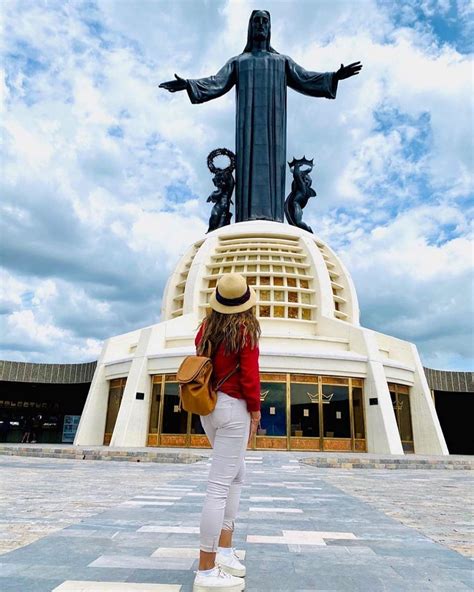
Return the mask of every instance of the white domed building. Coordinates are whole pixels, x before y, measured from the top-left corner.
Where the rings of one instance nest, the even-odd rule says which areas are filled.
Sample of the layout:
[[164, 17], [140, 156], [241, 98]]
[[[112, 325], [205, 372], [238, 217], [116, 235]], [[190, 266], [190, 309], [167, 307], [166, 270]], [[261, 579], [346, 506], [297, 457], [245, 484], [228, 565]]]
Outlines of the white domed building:
[[207, 312], [209, 298], [221, 273], [240, 272], [257, 291], [257, 312], [262, 328], [260, 347], [262, 426], [253, 444], [256, 449], [347, 451], [398, 454], [406, 452], [443, 455], [448, 452], [416, 345], [360, 326], [357, 296], [351, 277], [339, 258], [326, 243], [304, 230], [276, 222], [252, 221], [238, 223], [216, 230], [191, 246], [183, 256], [169, 279], [163, 298], [162, 322], [105, 341], [74, 442], [77, 446], [109, 444], [113, 447], [173, 446], [198, 448], [209, 446], [198, 417], [178, 409], [178, 387], [175, 374], [184, 356], [194, 352], [194, 337], [200, 321]]

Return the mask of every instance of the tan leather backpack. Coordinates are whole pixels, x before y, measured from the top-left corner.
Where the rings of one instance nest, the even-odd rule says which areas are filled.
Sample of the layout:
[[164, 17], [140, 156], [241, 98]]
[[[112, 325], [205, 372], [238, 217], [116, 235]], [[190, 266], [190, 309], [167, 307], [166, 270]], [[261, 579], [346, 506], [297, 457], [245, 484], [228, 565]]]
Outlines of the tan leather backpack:
[[240, 368], [238, 364], [231, 372], [214, 387], [212, 383], [212, 374], [213, 370], [212, 359], [206, 356], [189, 355], [185, 358], [178, 369], [176, 377], [180, 388], [180, 394], [179, 409], [183, 408], [186, 411], [199, 415], [209, 415], [214, 409], [217, 402], [217, 392], [222, 384]]

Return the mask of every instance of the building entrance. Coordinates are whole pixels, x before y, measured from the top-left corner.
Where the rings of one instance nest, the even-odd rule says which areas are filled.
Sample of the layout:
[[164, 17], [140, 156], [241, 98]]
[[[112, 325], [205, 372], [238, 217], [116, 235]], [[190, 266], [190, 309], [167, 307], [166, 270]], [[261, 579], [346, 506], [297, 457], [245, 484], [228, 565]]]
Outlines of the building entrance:
[[88, 383], [75, 384], [11, 382], [2, 381], [0, 399], [0, 442], [17, 443], [60, 443], [65, 442], [64, 426], [72, 416], [76, 417], [81, 415], [87, 395]]
[[434, 391], [436, 409], [450, 454], [455, 454], [474, 455], [474, 439], [472, 436], [472, 419], [474, 416], [474, 395], [468, 392], [442, 391]]
[[[362, 380], [354, 378], [340, 378], [336, 377], [292, 374], [293, 375], [262, 375], [262, 428], [256, 438], [256, 448], [273, 448], [336, 451], [340, 450], [351, 451], [365, 451], [365, 435], [362, 399]], [[270, 393], [265, 396], [267, 389]]]
[[176, 380], [176, 375], [154, 375], [152, 379], [152, 391], [149, 430], [147, 446], [183, 447], [194, 447], [205, 448], [210, 446], [201, 424], [199, 416], [179, 408], [179, 386]]
[[121, 403], [126, 382], [126, 378], [120, 378], [118, 379], [114, 379], [110, 381], [108, 402], [104, 440], [104, 445], [109, 445], [111, 440]]
[[[261, 424], [252, 446], [253, 449], [272, 449], [289, 450], [293, 449], [335, 451], [366, 451], [363, 399], [363, 379], [291, 374], [261, 374]], [[153, 382], [148, 441], [148, 446], [189, 447], [209, 447], [209, 443], [202, 427], [199, 416], [187, 412], [179, 408], [179, 389], [175, 375], [154, 375]]]
[[409, 386], [392, 383], [388, 383], [388, 387], [390, 392], [392, 403], [402, 444], [404, 452], [414, 452], [414, 446], [412, 425], [409, 392]]

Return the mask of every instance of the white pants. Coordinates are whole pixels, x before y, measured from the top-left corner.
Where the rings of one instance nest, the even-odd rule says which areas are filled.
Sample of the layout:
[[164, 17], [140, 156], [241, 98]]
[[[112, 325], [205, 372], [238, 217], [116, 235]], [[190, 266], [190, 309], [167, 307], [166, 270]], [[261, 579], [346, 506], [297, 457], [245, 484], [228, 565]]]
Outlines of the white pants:
[[218, 397], [215, 409], [208, 416], [200, 416], [202, 426], [213, 448], [212, 459], [200, 524], [200, 550], [210, 552], [217, 551], [218, 543], [222, 529], [233, 531], [239, 504], [241, 491], [245, 472], [245, 453], [249, 436], [250, 422], [250, 414], [247, 409], [245, 400], [232, 397], [218, 390]]

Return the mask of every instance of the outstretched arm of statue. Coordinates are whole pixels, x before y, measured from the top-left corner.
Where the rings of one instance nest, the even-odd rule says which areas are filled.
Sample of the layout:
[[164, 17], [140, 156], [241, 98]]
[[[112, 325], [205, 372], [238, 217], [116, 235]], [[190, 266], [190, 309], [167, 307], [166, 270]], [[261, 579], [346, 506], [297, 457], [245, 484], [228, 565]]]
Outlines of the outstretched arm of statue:
[[175, 74], [176, 80], [167, 81], [160, 84], [159, 87], [174, 93], [178, 91], [187, 90], [188, 95], [192, 103], [200, 103], [208, 101], [223, 95], [230, 90], [235, 83], [236, 79], [235, 72], [235, 61], [231, 58], [219, 71], [216, 75], [198, 79], [184, 79]]
[[362, 69], [362, 65], [360, 61], [352, 63], [347, 66], [341, 65], [339, 69], [335, 74], [338, 80], [346, 79], [355, 75], [359, 74], [361, 69]]
[[187, 86], [187, 81], [176, 74], [174, 74], [176, 80], [167, 81], [160, 84], [159, 85], [160, 88], [163, 88], [173, 93], [178, 91], [185, 90]]
[[235, 59], [231, 58], [215, 75], [198, 79], [186, 79], [188, 96], [193, 104], [198, 103], [202, 103], [220, 97], [229, 91], [236, 84], [236, 70]]
[[307, 70], [298, 64], [288, 56], [286, 58], [286, 65], [287, 83], [289, 87], [303, 94], [314, 97], [322, 97], [332, 99], [336, 98], [338, 79], [334, 72], [329, 72], [321, 73]]

